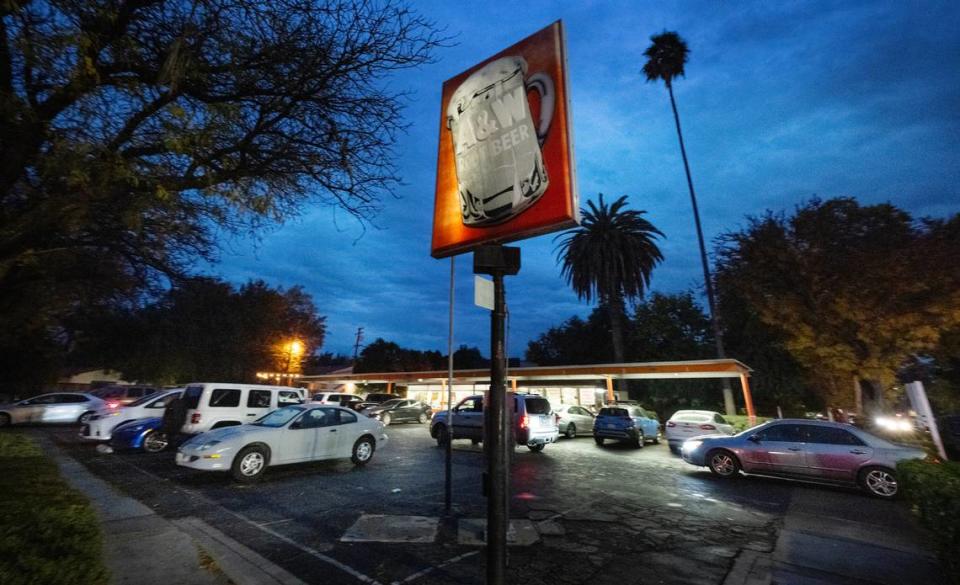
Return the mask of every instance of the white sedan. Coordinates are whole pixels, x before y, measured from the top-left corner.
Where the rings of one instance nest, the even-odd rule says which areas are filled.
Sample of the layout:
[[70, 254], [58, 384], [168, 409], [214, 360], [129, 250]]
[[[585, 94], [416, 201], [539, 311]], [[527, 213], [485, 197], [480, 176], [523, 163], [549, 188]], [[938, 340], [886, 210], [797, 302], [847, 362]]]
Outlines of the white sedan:
[[375, 450], [387, 441], [383, 424], [377, 420], [361, 416], [350, 410], [340, 407], [305, 404], [288, 406], [273, 411], [251, 424], [221, 428], [199, 434], [181, 445], [176, 456], [177, 465], [205, 471], [230, 471], [235, 479], [242, 482], [251, 482], [259, 479], [268, 466], [330, 459], [349, 458], [357, 465], [364, 465], [373, 457]]
[[168, 391], [152, 394], [142, 398], [126, 406], [108, 403], [108, 405], [94, 413], [82, 427], [80, 435], [81, 439], [92, 441], [106, 441], [110, 439], [112, 430], [122, 423], [138, 419], [162, 417], [167, 406], [175, 398], [182, 394], [184, 388], [179, 388]]
[[693, 437], [711, 435], [733, 435], [735, 431], [734, 427], [725, 420], [721, 414], [713, 411], [691, 410], [680, 410], [673, 414], [665, 426], [665, 435], [671, 451], [678, 453], [683, 442]]
[[99, 398], [89, 393], [62, 392], [45, 394], [11, 404], [0, 405], [0, 428], [13, 424], [28, 423], [38, 424], [47, 423], [74, 423], [85, 424], [94, 412], [105, 407], [106, 403]]

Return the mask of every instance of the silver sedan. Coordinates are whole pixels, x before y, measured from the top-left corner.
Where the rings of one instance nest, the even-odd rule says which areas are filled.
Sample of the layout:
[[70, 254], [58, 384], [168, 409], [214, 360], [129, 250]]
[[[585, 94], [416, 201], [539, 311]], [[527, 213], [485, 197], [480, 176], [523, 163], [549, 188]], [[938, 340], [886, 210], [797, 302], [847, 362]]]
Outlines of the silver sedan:
[[73, 423], [86, 424], [94, 412], [106, 407], [106, 403], [98, 397], [88, 393], [78, 393], [65, 392], [45, 394], [11, 404], [0, 405], [0, 428], [11, 424], [30, 423], [36, 424], [51, 423]]
[[576, 405], [567, 405], [565, 404], [553, 410], [558, 417], [559, 433], [569, 438], [573, 438], [578, 434], [583, 434], [590, 435], [593, 429], [595, 416], [590, 411], [583, 407]]
[[682, 458], [690, 464], [707, 467], [716, 475], [723, 477], [735, 477], [741, 471], [752, 474], [770, 475], [802, 480], [858, 485], [872, 495], [883, 498], [894, 498], [898, 492], [896, 465], [899, 460], [924, 458], [924, 450], [895, 444], [847, 424], [819, 421], [783, 419], [768, 422], [731, 437], [696, 437], [683, 442]]

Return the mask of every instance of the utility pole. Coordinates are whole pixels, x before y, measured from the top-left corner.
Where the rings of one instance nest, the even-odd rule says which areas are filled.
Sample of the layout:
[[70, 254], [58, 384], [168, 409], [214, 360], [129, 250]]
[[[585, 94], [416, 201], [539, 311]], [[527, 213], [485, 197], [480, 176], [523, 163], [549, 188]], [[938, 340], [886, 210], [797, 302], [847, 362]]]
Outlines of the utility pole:
[[363, 340], [363, 335], [364, 327], [358, 327], [356, 334], [356, 339], [354, 347], [353, 360], [354, 365], [357, 360], [360, 345]]

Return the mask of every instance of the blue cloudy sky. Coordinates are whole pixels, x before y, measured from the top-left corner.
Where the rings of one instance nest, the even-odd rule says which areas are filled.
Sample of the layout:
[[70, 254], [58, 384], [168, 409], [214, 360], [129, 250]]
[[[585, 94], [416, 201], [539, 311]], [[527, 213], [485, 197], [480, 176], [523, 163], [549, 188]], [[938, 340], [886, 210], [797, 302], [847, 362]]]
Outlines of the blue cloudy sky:
[[[356, 329], [363, 326], [366, 344], [380, 336], [409, 348], [446, 350], [450, 260], [434, 260], [429, 255], [441, 82], [555, 20], [562, 19], [566, 26], [575, 151], [581, 202], [601, 192], [612, 198], [623, 194], [668, 236], [660, 243], [666, 259], [654, 272], [652, 291], [675, 292], [703, 286], [694, 228], [667, 92], [663, 86], [645, 83], [640, 71], [650, 35], [666, 30], [679, 31], [691, 48], [686, 77], [674, 84], [707, 239], [743, 225], [746, 215], [789, 209], [810, 197], [854, 196], [864, 203], [891, 202], [919, 216], [947, 216], [960, 209], [960, 3], [897, 0], [885, 2], [547, 2], [417, 2], [413, 6], [458, 38], [456, 46], [438, 51], [436, 63], [393, 79], [395, 87], [414, 91], [405, 115], [411, 129], [398, 141], [398, 163], [405, 182], [396, 199], [387, 197], [375, 226], [362, 226], [345, 214], [328, 208], [307, 209], [299, 219], [263, 235], [258, 243], [240, 240], [225, 241], [221, 261], [207, 271], [236, 283], [257, 277], [277, 286], [304, 285], [328, 321], [328, 338], [322, 350], [351, 354]], [[559, 276], [552, 235], [521, 242], [523, 268], [506, 282], [511, 315], [508, 353], [520, 356], [529, 340], [572, 315], [586, 315], [592, 307], [578, 300]], [[489, 313], [473, 305], [472, 258], [467, 254], [456, 259], [455, 343], [489, 348]]]

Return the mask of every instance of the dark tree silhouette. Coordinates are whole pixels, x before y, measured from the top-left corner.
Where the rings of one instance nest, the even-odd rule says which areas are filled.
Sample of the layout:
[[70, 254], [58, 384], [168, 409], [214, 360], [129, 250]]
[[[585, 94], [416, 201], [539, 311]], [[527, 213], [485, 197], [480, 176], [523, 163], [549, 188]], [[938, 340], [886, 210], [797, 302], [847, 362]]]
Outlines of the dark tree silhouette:
[[[586, 209], [580, 209], [583, 217], [581, 226], [558, 235], [557, 258], [562, 265], [562, 274], [580, 298], [589, 301], [596, 299], [609, 312], [614, 359], [617, 363], [625, 361], [623, 326], [625, 302], [640, 298], [648, 286], [652, 270], [662, 259], [662, 254], [654, 241], [663, 233], [642, 216], [647, 212], [626, 209], [627, 196], [622, 196], [608, 206], [600, 193], [598, 204], [588, 201]], [[618, 385], [623, 389], [621, 380]]]
[[[684, 144], [673, 88], [673, 80], [679, 76], [685, 76], [685, 66], [689, 50], [685, 41], [675, 32], [665, 32], [651, 37], [652, 45], [643, 53], [648, 59], [642, 69], [648, 82], [663, 81], [667, 87], [673, 112], [687, 181], [690, 194], [696, 229], [710, 315], [718, 357], [724, 358], [725, 354], [720, 326], [718, 320], [715, 296], [704, 241], [696, 197]], [[732, 392], [728, 381], [724, 379], [724, 397], [727, 414], [735, 414]]]

